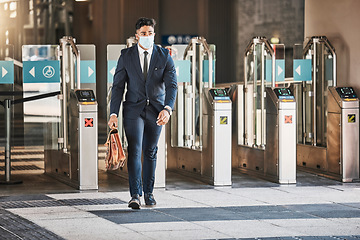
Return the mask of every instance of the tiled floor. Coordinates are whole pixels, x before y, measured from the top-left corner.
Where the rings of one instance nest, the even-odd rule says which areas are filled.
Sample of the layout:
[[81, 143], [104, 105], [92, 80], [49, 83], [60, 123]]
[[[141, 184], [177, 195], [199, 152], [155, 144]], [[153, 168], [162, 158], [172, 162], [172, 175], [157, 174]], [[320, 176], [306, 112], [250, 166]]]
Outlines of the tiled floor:
[[[23, 221], [28, 225], [29, 232], [38, 230], [23, 239], [39, 239], [30, 237], [41, 232], [47, 240], [56, 235], [60, 239], [172, 239], [347, 239], [360, 239], [360, 184], [345, 184], [336, 187], [328, 186], [285, 187], [233, 188], [193, 189], [175, 190], [155, 189], [155, 196], [158, 203], [157, 207], [149, 208], [144, 206], [139, 210], [132, 210], [127, 207], [127, 202], [129, 198], [127, 191], [113, 192], [90, 192], [55, 194], [45, 194], [5, 197], [0, 197], [0, 218], [10, 215], [17, 219], [16, 224]], [[20, 236], [21, 229], [10, 228], [1, 222], [1, 228]]]
[[[150, 239], [299, 239], [360, 239], [360, 183], [342, 183], [308, 173], [298, 172], [296, 185], [284, 186], [239, 173], [233, 173], [233, 187], [214, 187], [176, 173], [167, 172], [166, 189], [155, 189], [154, 194], [158, 204], [151, 208], [143, 206], [139, 211], [127, 208], [129, 197], [127, 180], [101, 170], [99, 172], [99, 191], [79, 191], [55, 180], [41, 172], [31, 172], [15, 169], [12, 179], [22, 179], [23, 184], [11, 185], [0, 185], [0, 239]], [[29, 164], [39, 161], [34, 158]], [[4, 172], [0, 172], [2, 178]]]

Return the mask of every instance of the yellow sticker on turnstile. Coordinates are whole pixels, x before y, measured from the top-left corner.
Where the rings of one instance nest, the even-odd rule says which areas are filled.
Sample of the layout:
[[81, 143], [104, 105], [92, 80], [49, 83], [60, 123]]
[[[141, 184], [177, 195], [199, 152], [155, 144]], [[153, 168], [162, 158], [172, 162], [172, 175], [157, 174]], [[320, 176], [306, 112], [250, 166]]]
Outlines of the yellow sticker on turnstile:
[[223, 125], [227, 125], [228, 123], [228, 117], [226, 116], [220, 116], [220, 124]]
[[348, 123], [355, 123], [356, 121], [356, 119], [355, 114], [348, 114]]

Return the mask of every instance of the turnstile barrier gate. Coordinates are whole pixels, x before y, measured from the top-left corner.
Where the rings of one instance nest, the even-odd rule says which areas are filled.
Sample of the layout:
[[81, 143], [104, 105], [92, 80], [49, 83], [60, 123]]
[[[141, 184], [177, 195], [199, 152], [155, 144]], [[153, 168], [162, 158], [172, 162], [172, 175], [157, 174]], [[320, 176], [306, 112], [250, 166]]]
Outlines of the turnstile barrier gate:
[[296, 106], [295, 97], [289, 88], [266, 88], [266, 129], [267, 135], [266, 143], [264, 168], [266, 172], [278, 177], [278, 182], [281, 184], [291, 184], [296, 183]]
[[[350, 182], [359, 179], [359, 131], [356, 117], [359, 105], [357, 96], [351, 87], [337, 87], [336, 64], [336, 54], [334, 48], [325, 36], [314, 36], [307, 40], [302, 51], [304, 61], [310, 61], [312, 67], [308, 69], [311, 73], [311, 79], [306, 79], [304, 72], [299, 72], [304, 65], [300, 65], [296, 67], [297, 73], [293, 74], [302, 82], [293, 84], [293, 86], [298, 106], [298, 132], [297, 155], [297, 165], [303, 170], [313, 172], [345, 182]], [[294, 68], [296, 64], [294, 58]], [[348, 115], [351, 120], [347, 119]]]
[[[57, 96], [60, 101], [61, 108], [60, 125], [57, 122], [48, 124], [47, 134], [45, 137], [44, 152], [45, 162], [45, 173], [50, 175], [61, 181], [81, 190], [94, 189], [98, 189], [98, 138], [97, 105], [94, 90], [90, 89], [84, 89], [80, 90], [81, 83], [85, 83], [87, 87], [93, 88], [95, 83], [94, 69], [95, 61], [91, 53], [95, 54], [95, 48], [91, 45], [85, 45], [78, 48], [75, 41], [72, 37], [67, 36], [60, 39], [60, 45], [57, 56], [60, 58], [61, 86], [61, 94]], [[82, 64], [79, 48], [90, 50], [84, 56]], [[82, 76], [87, 79], [81, 79]]]
[[70, 143], [71, 147], [70, 151], [71, 157], [71, 168], [70, 177], [72, 181], [78, 182], [79, 188], [81, 190], [94, 189], [98, 189], [98, 158], [97, 160], [98, 152], [98, 120], [97, 116], [98, 110], [98, 105], [93, 91], [89, 89], [77, 89], [70, 92], [70, 132], [72, 133], [70, 136]]
[[178, 74], [178, 92], [174, 110], [171, 119], [170, 130], [167, 135], [167, 169], [173, 171], [192, 177], [216, 186], [222, 186], [231, 185], [231, 102], [227, 90], [220, 87], [214, 88], [215, 54], [215, 46], [207, 43], [205, 38], [201, 37], [197, 37], [192, 39], [188, 46], [185, 48], [176, 45], [172, 46], [172, 52], [179, 56], [184, 55], [183, 60], [175, 59], [175, 66]]
[[[244, 62], [244, 83], [233, 85], [231, 89], [235, 121], [235, 126], [233, 132], [232, 151], [233, 149], [232, 167], [237, 170], [258, 176], [273, 181], [285, 184], [296, 183], [296, 150], [294, 147], [296, 144], [296, 110], [295, 98], [289, 88], [275, 88], [276, 80], [283, 70], [284, 66], [279, 64], [278, 59], [283, 62], [284, 56], [276, 56], [276, 54], [284, 54], [284, 51], [275, 52], [272, 46], [265, 37], [255, 37], [249, 43], [245, 51]], [[284, 45], [278, 47], [284, 50]]]
[[359, 100], [353, 88], [351, 87], [329, 87], [330, 94], [328, 104], [328, 117], [329, 121], [327, 126], [328, 130], [328, 153], [329, 163], [333, 163], [335, 164], [329, 165], [329, 172], [334, 172], [340, 174], [342, 182], [351, 182], [359, 179]]

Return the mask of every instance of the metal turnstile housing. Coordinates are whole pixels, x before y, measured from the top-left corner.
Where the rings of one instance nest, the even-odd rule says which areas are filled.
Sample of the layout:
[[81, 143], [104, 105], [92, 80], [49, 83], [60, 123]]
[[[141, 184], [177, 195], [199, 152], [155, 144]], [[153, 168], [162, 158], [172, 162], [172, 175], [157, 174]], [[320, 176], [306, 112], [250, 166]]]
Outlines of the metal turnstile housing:
[[351, 87], [329, 87], [330, 94], [328, 104], [328, 124], [327, 126], [328, 130], [327, 153], [328, 171], [341, 175], [341, 181], [346, 182], [351, 182], [356, 179], [359, 179], [359, 100]]
[[[203, 120], [202, 123], [203, 129], [202, 148], [193, 148], [179, 147], [168, 145], [167, 151], [168, 169], [203, 181], [215, 186], [228, 186], [232, 184], [231, 179], [231, 158], [232, 154], [231, 150], [232, 108], [232, 103], [225, 89], [212, 89], [204, 90], [202, 97], [204, 98], [203, 102], [202, 115]], [[222, 96], [214, 96], [216, 95], [224, 95]], [[170, 138], [168, 133], [168, 140]]]
[[[251, 98], [246, 99], [247, 106], [244, 105], [244, 85], [233, 85], [233, 107], [235, 116], [234, 121], [232, 144], [232, 165], [233, 169], [263, 178], [272, 181], [284, 184], [291, 184], [296, 183], [296, 102], [294, 97], [288, 88], [266, 88], [265, 102], [266, 104], [266, 129], [265, 138], [266, 145], [263, 149], [255, 140], [257, 136], [254, 132], [248, 131], [247, 141], [244, 141], [244, 132], [245, 134], [243, 119], [250, 116], [244, 116], [244, 108], [252, 109], [252, 103]], [[280, 89], [288, 92], [289, 96], [280, 98], [275, 92]], [[253, 129], [253, 125], [249, 125], [248, 129]], [[252, 89], [252, 85], [248, 85], [248, 89]], [[256, 114], [258, 120], [261, 114]], [[253, 121], [247, 121], [251, 124]]]
[[[94, 190], [98, 189], [98, 120], [97, 116], [98, 110], [98, 105], [96, 101], [94, 92], [89, 89], [83, 90], [77, 89], [79, 90], [71, 90], [69, 104], [69, 117], [68, 121], [69, 125], [69, 144], [66, 152], [59, 147], [55, 148], [53, 142], [49, 144], [54, 147], [45, 150], [45, 173], [51, 175], [59, 180], [68, 184], [81, 190]], [[49, 127], [49, 134], [56, 134], [56, 130], [51, 124]]]
[[[267, 165], [268, 169], [266, 171], [270, 172], [274, 175], [278, 176], [278, 182], [282, 184], [291, 184], [296, 183], [296, 104], [295, 99], [289, 88], [266, 88], [267, 98], [267, 109], [266, 113], [267, 145], [265, 151], [265, 161], [273, 163]], [[269, 169], [272, 167], [276, 169]]]

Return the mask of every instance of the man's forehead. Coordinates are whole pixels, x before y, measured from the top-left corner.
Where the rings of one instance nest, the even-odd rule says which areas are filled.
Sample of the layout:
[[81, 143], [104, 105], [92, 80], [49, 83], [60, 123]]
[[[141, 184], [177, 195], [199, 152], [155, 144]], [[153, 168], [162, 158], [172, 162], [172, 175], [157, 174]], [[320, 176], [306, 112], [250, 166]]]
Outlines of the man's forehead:
[[139, 29], [137, 30], [140, 32], [154, 32], [154, 28], [151, 26], [143, 26]]

